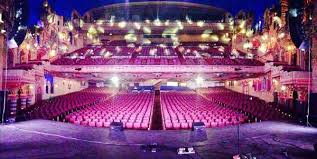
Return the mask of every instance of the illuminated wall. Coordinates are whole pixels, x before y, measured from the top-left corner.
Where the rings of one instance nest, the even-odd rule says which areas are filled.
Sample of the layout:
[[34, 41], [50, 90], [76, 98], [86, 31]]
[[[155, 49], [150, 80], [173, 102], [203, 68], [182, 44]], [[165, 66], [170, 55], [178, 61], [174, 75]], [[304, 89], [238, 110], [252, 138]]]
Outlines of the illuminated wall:
[[274, 100], [273, 91], [274, 93], [273, 88], [264, 90], [254, 89], [255, 83], [252, 82], [257, 81], [261, 81], [261, 79], [259, 78], [251, 78], [251, 79], [232, 81], [232, 82], [230, 85], [228, 81], [226, 82], [225, 87], [234, 91], [241, 93], [246, 94], [257, 97], [268, 102], [273, 102]]
[[48, 88], [48, 93], [46, 90], [46, 86], [44, 90], [43, 97], [44, 99], [48, 99], [48, 98], [62, 95], [74, 92], [79, 91], [88, 87], [88, 84], [83, 85], [83, 82], [76, 80], [69, 79], [57, 77], [54, 77], [54, 83], [53, 81], [54, 91], [55, 92], [51, 93], [51, 84], [48, 82], [46, 82], [45, 87], [47, 84]]

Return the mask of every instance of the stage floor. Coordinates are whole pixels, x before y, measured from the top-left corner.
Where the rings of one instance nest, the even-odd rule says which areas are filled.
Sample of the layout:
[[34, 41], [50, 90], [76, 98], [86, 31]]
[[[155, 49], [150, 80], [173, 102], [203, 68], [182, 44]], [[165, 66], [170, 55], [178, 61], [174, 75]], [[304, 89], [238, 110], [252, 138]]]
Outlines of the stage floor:
[[[288, 123], [276, 122], [266, 122], [246, 124], [241, 125], [238, 132], [238, 126], [234, 126], [214, 129], [207, 129], [206, 134], [202, 133], [196, 134], [189, 130], [153, 131], [148, 131], [126, 130], [120, 133], [111, 132], [109, 129], [78, 126], [66, 123], [43, 120], [34, 120], [7, 125], [0, 125], [0, 159], [55, 159], [59, 158], [92, 159], [129, 159], [134, 158], [139, 159], [172, 159], [176, 158], [215, 159], [230, 159], [234, 155], [241, 153], [251, 153], [258, 159], [288, 159], [316, 159], [317, 153], [314, 151], [313, 144], [317, 142], [317, 128], [309, 128]], [[189, 155], [177, 155], [176, 149], [182, 146], [194, 146], [197, 154]], [[145, 144], [153, 144], [158, 143], [158, 152], [144, 152], [140, 147]]]

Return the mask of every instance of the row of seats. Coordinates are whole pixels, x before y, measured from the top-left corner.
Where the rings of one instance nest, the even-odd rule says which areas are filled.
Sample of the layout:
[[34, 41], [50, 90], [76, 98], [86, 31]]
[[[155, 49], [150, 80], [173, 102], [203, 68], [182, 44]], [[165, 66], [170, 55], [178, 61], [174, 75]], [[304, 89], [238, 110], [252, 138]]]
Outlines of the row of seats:
[[220, 47], [214, 48], [214, 46], [207, 46], [203, 47], [198, 44], [195, 46], [180, 46], [176, 47], [166, 46], [157, 46], [153, 45], [147, 46], [138, 46], [134, 44], [128, 44], [124, 46], [118, 44], [117, 46], [109, 45], [88, 46], [77, 50], [71, 53], [62, 56], [51, 63], [57, 65], [114, 65], [119, 64], [146, 65], [177, 65], [181, 64], [190, 65], [243, 65], [262, 66], [262, 63], [254, 59], [248, 59], [242, 58], [230, 59], [229, 57], [230, 55], [227, 47]]
[[156, 58], [152, 57], [142, 58], [132, 58], [128, 57], [122, 58], [107, 58], [99, 57], [97, 58], [73, 59], [71, 58], [60, 58], [52, 62], [52, 64], [57, 65], [117, 65], [121, 64], [125, 65], [129, 64], [136, 65], [178, 65], [182, 64], [189, 65], [244, 65], [259, 66], [264, 65], [260, 62], [255, 60], [247, 59], [241, 59], [219, 58], [212, 58], [192, 57], [188, 57], [184, 58], [183, 62], [179, 62], [182, 61], [177, 57], [164, 57]]
[[260, 120], [278, 120], [280, 119], [287, 118], [287, 116], [281, 112], [276, 108], [272, 107], [271, 105], [260, 99], [255, 97], [240, 93], [232, 91], [223, 87], [213, 87], [215, 88], [201, 89], [200, 88], [199, 92], [208, 98], [221, 105], [238, 110], [245, 112], [256, 118]]
[[191, 128], [193, 122], [197, 122], [201, 121], [208, 127], [220, 127], [228, 125], [234, 125], [246, 122], [248, 118], [244, 115], [233, 110], [228, 108], [219, 106], [217, 103], [209, 101], [196, 93], [191, 91], [183, 91], [179, 92], [161, 92], [161, 104], [163, 124], [165, 129], [187, 129]]
[[154, 101], [154, 94], [150, 92], [144, 92], [132, 93], [122, 92], [106, 100], [103, 100], [93, 106], [87, 107], [79, 111], [70, 114], [65, 117], [66, 121], [76, 124], [80, 125], [100, 127], [109, 127], [110, 123], [115, 121], [123, 123], [125, 128], [130, 129], [149, 129], [150, 127], [152, 113], [153, 109]]
[[56, 97], [46, 100], [44, 100], [33, 105], [29, 108], [24, 113], [27, 118], [34, 119], [39, 119], [37, 118], [46, 119], [54, 119], [54, 118], [63, 114], [66, 112], [72, 111], [95, 103], [100, 100], [100, 99], [109, 97], [112, 93], [112, 91], [104, 88], [88, 88], [81, 91], [76, 92]]

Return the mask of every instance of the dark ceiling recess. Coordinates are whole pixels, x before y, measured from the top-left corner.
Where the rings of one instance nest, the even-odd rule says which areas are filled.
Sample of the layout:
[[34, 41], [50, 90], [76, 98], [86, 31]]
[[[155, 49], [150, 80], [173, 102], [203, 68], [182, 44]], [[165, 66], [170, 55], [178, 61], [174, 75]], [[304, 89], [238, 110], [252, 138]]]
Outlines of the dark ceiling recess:
[[15, 13], [14, 18], [15, 18], [12, 30], [11, 31], [9, 34], [9, 40], [14, 39], [18, 46], [22, 43], [26, 35], [27, 31], [28, 15], [29, 11], [28, 6], [28, 0], [15, 0]]
[[302, 23], [304, 15], [304, 3], [303, 1], [295, 0], [289, 0], [289, 11], [288, 13], [289, 27], [292, 40], [296, 47], [299, 48], [301, 44], [306, 38], [305, 29], [304, 31], [304, 26]]

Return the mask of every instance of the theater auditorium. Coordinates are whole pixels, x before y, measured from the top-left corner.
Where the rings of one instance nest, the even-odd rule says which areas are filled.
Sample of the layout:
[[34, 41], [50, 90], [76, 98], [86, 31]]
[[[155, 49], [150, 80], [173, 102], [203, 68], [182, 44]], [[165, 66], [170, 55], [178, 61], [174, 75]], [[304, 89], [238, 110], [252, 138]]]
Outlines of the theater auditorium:
[[131, 159], [180, 159], [184, 158], [205, 159], [317, 159], [317, 1], [309, 0], [136, 0], [0, 0], [0, 159]]

